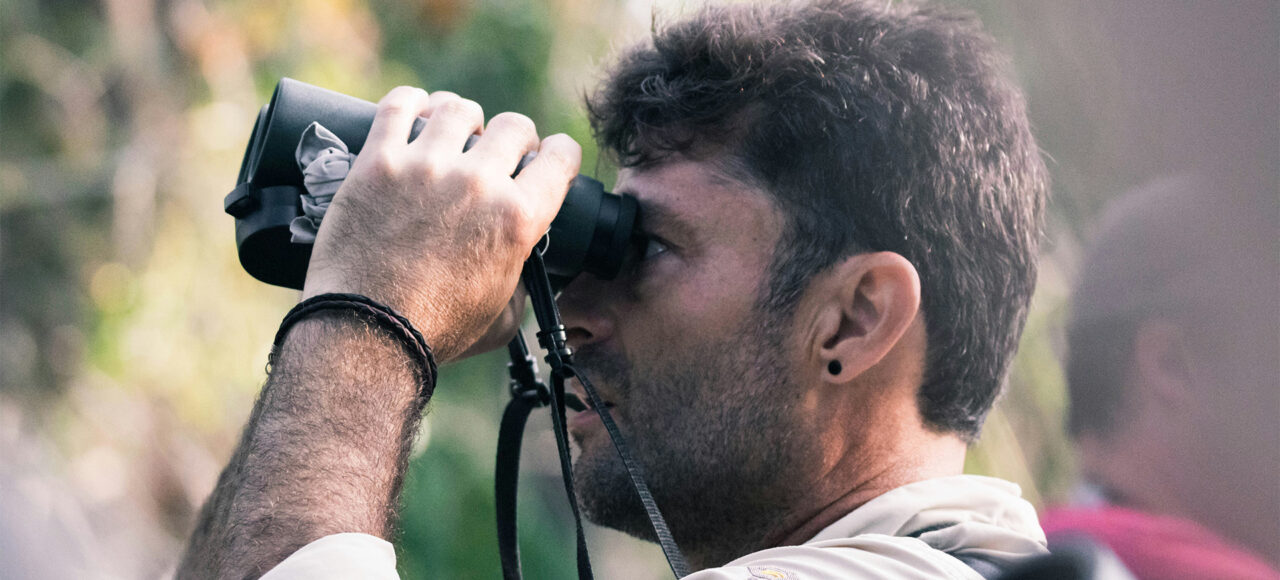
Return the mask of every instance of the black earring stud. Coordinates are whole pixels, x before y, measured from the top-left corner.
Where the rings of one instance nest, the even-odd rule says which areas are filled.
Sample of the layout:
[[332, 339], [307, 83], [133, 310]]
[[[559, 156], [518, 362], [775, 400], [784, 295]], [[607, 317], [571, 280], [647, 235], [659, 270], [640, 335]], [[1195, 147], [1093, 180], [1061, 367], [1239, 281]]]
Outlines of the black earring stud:
[[843, 371], [841, 363], [837, 360], [833, 360], [828, 363], [827, 369], [830, 374], [834, 376], [837, 376]]

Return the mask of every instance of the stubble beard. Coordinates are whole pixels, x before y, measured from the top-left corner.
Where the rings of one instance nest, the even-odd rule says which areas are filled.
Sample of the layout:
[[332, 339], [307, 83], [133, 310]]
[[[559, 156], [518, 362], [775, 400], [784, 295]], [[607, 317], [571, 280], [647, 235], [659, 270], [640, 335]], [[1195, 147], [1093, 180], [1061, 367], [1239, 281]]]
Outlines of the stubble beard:
[[[799, 390], [786, 367], [780, 338], [788, 326], [759, 313], [741, 332], [731, 333], [720, 344], [707, 344], [650, 357], [638, 371], [624, 355], [585, 348], [578, 353], [578, 364], [594, 382], [607, 385], [617, 406], [611, 409], [677, 542], [695, 564], [716, 565], [767, 546], [768, 540], [777, 538], [796, 502], [806, 494], [802, 483], [811, 479], [819, 448], [806, 431], [796, 429]], [[586, 441], [575, 435], [580, 452], [574, 464], [580, 506], [588, 520], [654, 542], [653, 528], [624, 467], [603, 429], [599, 429]]]

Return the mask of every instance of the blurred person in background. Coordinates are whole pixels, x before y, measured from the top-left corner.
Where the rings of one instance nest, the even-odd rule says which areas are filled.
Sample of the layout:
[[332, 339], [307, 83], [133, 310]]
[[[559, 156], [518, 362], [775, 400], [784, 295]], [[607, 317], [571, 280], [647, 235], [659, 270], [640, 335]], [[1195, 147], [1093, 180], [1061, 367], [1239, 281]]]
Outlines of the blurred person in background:
[[1089, 242], [1072, 300], [1068, 335], [1069, 430], [1077, 445], [1083, 479], [1076, 505], [1047, 511], [1042, 521], [1052, 538], [1082, 533], [1107, 543], [1140, 578], [1280, 578], [1280, 295], [1280, 59], [1280, 32], [1275, 2], [1251, 0], [1210, 4], [1131, 0], [1107, 6], [1103, 23], [1117, 68], [1126, 73], [1115, 93], [1123, 111], [1124, 161], [1147, 181], [1108, 206]]
[[[1047, 179], [1018, 91], [1004, 76], [1005, 63], [972, 17], [897, 2], [823, 1], [781, 5], [707, 7], [685, 21], [655, 29], [653, 41], [625, 53], [589, 106], [596, 134], [623, 165], [616, 189], [640, 199], [646, 236], [631, 266], [615, 281], [578, 277], [559, 299], [579, 370], [595, 378], [698, 578], [979, 578], [1045, 549], [1034, 511], [1011, 482], [962, 474], [964, 458], [1002, 386], [1023, 326], [1036, 272]], [[485, 123], [478, 105], [447, 93], [400, 88], [383, 97], [372, 129], [318, 236], [303, 297], [350, 291], [392, 305], [421, 329], [440, 362], [454, 360], [479, 343], [503, 344], [519, 317], [502, 317], [526, 255], [549, 223], [579, 162], [577, 145], [562, 135], [539, 141], [531, 121], [507, 112]], [[180, 577], [396, 577], [392, 537], [406, 456], [434, 377], [406, 362], [405, 349], [383, 332], [341, 312], [304, 318], [288, 332], [241, 442], [201, 515], [179, 573]], [[650, 539], [653, 532], [597, 415], [588, 409], [572, 419], [580, 502], [589, 520]], [[523, 153], [540, 153], [514, 180], [509, 176]], [[417, 116], [428, 118], [422, 137], [405, 144]], [[474, 131], [481, 137], [467, 154], [461, 146]]]
[[1140, 578], [1279, 578], [1275, 566], [1280, 557], [1280, 400], [1280, 227], [1275, 189], [1237, 190], [1233, 179], [1188, 175], [1158, 180], [1121, 198], [1108, 210], [1085, 262], [1073, 300], [1069, 336], [1069, 429], [1078, 446], [1084, 480], [1077, 506], [1049, 510], [1042, 520], [1051, 537], [1082, 533], [1107, 543]]

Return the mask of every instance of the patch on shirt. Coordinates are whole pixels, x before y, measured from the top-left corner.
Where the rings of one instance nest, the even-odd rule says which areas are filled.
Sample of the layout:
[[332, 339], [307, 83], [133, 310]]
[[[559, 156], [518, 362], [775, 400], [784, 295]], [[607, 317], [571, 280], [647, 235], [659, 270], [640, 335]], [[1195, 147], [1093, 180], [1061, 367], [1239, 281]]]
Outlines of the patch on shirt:
[[757, 578], [769, 580], [796, 580], [796, 577], [788, 571], [779, 568], [767, 566], [749, 566], [748, 570], [751, 574], [753, 578]]

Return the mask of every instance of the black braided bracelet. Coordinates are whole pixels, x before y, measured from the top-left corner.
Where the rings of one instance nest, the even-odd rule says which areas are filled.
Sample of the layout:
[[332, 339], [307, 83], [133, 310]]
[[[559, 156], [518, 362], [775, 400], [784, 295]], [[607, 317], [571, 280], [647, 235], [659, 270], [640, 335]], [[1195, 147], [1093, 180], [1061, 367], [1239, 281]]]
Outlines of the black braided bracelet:
[[363, 319], [370, 321], [387, 330], [404, 345], [420, 367], [422, 380], [418, 395], [419, 408], [425, 404], [433, 392], [438, 370], [432, 351], [420, 332], [415, 329], [409, 321], [389, 307], [362, 295], [341, 293], [327, 293], [308, 298], [295, 306], [284, 318], [275, 336], [270, 362], [274, 366], [276, 356], [289, 329], [302, 319], [321, 311], [345, 310], [354, 312]]

